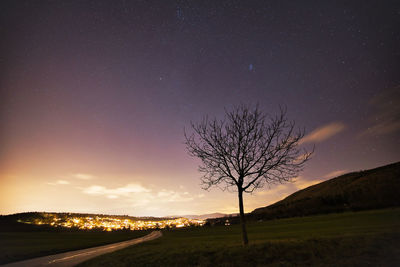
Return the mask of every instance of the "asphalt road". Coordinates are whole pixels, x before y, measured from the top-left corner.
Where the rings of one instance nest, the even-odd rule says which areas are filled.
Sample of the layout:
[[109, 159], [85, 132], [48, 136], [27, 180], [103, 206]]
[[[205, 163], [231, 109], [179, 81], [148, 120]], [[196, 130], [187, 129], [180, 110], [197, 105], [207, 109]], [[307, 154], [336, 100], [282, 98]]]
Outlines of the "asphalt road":
[[161, 231], [153, 231], [153, 232], [143, 237], [111, 244], [85, 249], [67, 252], [53, 255], [36, 258], [3, 265], [1, 266], [8, 267], [25, 267], [48, 266], [73, 266], [80, 263], [97, 256], [115, 251], [129, 246], [147, 241], [153, 240], [162, 236]]

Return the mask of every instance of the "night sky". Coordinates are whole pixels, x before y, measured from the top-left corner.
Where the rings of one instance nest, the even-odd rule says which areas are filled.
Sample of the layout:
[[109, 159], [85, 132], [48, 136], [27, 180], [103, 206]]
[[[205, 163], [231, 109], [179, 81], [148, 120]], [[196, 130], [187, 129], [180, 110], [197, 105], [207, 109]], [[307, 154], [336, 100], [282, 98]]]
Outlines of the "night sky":
[[294, 183], [265, 188], [245, 197], [245, 212], [270, 204], [299, 189], [350, 171], [372, 168], [400, 160], [400, 1], [122, 1], [13, 1], [0, 2], [0, 214], [28, 211], [58, 211], [160, 216], [217, 212], [237, 212], [237, 195], [215, 189], [205, 192], [200, 186], [199, 161], [188, 156], [184, 146], [183, 128], [206, 115], [221, 117], [227, 109], [239, 104], [258, 105], [265, 113], [275, 114], [281, 105], [287, 106], [287, 117], [306, 129], [307, 135], [302, 141], [302, 147], [316, 145], [315, 155]]

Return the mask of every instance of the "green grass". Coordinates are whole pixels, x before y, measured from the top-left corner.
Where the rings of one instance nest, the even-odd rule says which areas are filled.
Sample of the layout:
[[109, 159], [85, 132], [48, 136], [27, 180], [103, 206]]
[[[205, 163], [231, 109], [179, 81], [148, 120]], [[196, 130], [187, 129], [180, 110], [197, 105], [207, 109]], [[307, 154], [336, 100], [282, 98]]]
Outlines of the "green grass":
[[65, 232], [58, 232], [54, 231], [50, 232], [0, 232], [0, 264], [37, 257], [47, 255], [68, 251], [86, 248], [101, 245], [112, 243], [142, 236], [148, 233], [144, 231], [120, 232], [87, 232], [83, 231]]
[[399, 265], [400, 261], [400, 208], [324, 215], [249, 223], [248, 228], [250, 244], [246, 249], [241, 246], [240, 225], [207, 227], [163, 232], [164, 236], [156, 240], [134, 246], [109, 254], [98, 257], [81, 264], [80, 266], [223, 266], [256, 266], [331, 265], [366, 266], [386, 265], [390, 266]]

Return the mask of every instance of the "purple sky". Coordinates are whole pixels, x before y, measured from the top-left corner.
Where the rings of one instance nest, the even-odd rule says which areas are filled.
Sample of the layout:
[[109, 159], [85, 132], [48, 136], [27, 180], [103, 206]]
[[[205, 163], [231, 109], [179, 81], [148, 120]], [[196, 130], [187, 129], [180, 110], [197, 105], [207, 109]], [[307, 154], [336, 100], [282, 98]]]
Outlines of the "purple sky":
[[275, 114], [281, 105], [287, 105], [289, 117], [309, 133], [303, 145], [317, 144], [315, 155], [295, 183], [266, 188], [244, 198], [246, 211], [272, 203], [303, 187], [345, 172], [375, 167], [400, 160], [399, 140], [400, 124], [400, 3], [396, 1], [224, 1], [1, 1], [0, 6], [0, 214], [28, 211], [61, 211], [160, 216], [164, 215], [237, 211], [236, 195], [214, 189], [209, 192], [201, 190], [196, 160], [188, 156], [183, 145], [183, 128], [206, 114], [221, 117], [225, 109], [242, 103], [250, 105], [258, 103], [265, 113]]

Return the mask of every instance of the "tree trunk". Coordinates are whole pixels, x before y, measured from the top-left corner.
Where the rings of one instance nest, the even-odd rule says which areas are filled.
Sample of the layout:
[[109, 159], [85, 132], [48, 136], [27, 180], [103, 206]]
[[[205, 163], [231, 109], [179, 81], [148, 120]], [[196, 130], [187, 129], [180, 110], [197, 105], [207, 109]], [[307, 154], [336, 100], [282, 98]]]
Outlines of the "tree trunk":
[[246, 227], [244, 210], [243, 203], [243, 192], [240, 187], [239, 189], [238, 187], [239, 208], [240, 212], [240, 218], [242, 230], [242, 238], [243, 244], [245, 247], [248, 243], [248, 240]]

